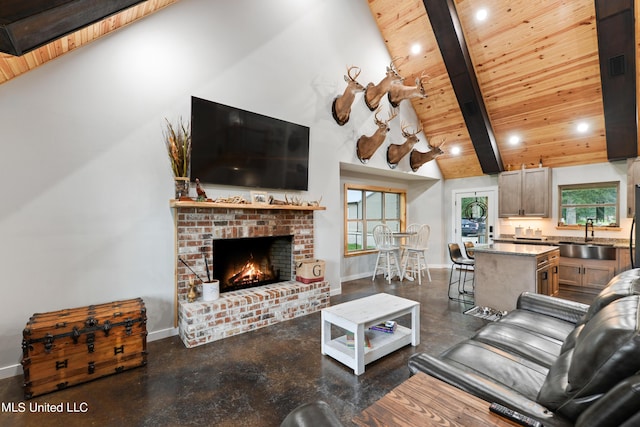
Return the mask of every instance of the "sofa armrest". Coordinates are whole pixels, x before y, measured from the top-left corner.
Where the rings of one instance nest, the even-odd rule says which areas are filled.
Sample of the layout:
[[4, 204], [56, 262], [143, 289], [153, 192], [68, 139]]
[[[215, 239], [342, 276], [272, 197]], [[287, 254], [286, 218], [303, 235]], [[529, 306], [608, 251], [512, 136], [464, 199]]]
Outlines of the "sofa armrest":
[[522, 309], [553, 317], [569, 322], [577, 324], [582, 317], [588, 312], [589, 305], [573, 301], [545, 295], [527, 292], [523, 292], [519, 297], [517, 303], [517, 309]]
[[637, 422], [640, 421], [640, 375], [635, 375], [622, 381], [604, 395], [584, 411], [578, 418], [576, 423], [576, 427], [615, 427], [625, 425], [638, 425]]
[[451, 385], [486, 401], [488, 410], [490, 403], [497, 402], [520, 413], [538, 420], [543, 423], [545, 427], [567, 427], [573, 424], [534, 401], [514, 391], [473, 372], [465, 371], [438, 358], [424, 353], [418, 353], [410, 357], [408, 364], [411, 374], [422, 372], [439, 379]]

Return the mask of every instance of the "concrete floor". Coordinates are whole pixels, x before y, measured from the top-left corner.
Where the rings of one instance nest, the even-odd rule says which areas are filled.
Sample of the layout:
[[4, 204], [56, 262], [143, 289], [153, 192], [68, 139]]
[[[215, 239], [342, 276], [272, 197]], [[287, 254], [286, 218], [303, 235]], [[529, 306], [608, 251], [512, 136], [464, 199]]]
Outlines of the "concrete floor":
[[[365, 279], [343, 283], [343, 294], [331, 298], [331, 305], [380, 292], [385, 292], [421, 302], [421, 344], [417, 347], [407, 346], [367, 366], [364, 374], [356, 377], [351, 369], [320, 353], [320, 312], [188, 350], [177, 336], [148, 343], [148, 366], [24, 401], [21, 376], [0, 380], [0, 426], [215, 426], [278, 426], [287, 413], [301, 404], [318, 399], [326, 401], [335, 411], [346, 426], [352, 426], [351, 419], [409, 377], [406, 360], [417, 351], [438, 354], [453, 344], [474, 334], [486, 321], [462, 313], [465, 308], [462, 304], [447, 300], [446, 291], [449, 269], [431, 269], [433, 282], [423, 281], [422, 287], [413, 282], [387, 284], [380, 276], [375, 282]], [[32, 404], [58, 405], [63, 403], [64, 413], [32, 412]], [[12, 413], [9, 406], [13, 403], [18, 412], [24, 404], [24, 413]], [[405, 316], [399, 323], [409, 326], [409, 317]]]

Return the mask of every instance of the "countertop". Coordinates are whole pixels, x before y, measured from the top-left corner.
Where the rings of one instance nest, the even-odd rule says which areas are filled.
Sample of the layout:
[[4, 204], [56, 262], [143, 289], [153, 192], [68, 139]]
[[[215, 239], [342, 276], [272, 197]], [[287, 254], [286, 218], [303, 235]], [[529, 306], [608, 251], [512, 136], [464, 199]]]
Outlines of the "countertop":
[[[557, 238], [557, 237], [541, 239], [532, 239], [509, 237], [499, 237], [494, 239], [494, 243], [512, 243], [520, 245], [530, 245], [557, 246], [560, 241], [565, 242], [575, 240], [571, 237]], [[611, 240], [603, 241], [597, 239], [592, 243], [603, 243], [612, 244], [616, 248], [628, 249], [629, 245], [628, 241], [609, 241]], [[583, 240], [576, 240], [577, 243], [583, 243]]]
[[534, 244], [495, 243], [494, 243], [493, 244], [483, 245], [478, 245], [473, 248], [476, 253], [486, 253], [501, 254], [523, 256], [536, 256], [557, 250], [559, 250], [558, 246]]

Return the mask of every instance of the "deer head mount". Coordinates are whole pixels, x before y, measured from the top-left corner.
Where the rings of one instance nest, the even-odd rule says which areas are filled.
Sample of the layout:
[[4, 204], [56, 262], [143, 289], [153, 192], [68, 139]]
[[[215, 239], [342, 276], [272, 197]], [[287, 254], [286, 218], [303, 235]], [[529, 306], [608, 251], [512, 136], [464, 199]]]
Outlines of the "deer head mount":
[[423, 129], [419, 126], [416, 131], [412, 133], [407, 131], [407, 125], [403, 122], [401, 125], [402, 130], [402, 134], [406, 139], [403, 144], [390, 144], [387, 150], [387, 163], [391, 169], [395, 169], [402, 158], [406, 156], [411, 151], [413, 147], [418, 141], [417, 134]]
[[364, 99], [367, 106], [372, 112], [377, 109], [382, 98], [389, 90], [392, 83], [398, 82], [402, 82], [402, 77], [400, 76], [392, 62], [386, 69], [386, 76], [375, 86], [371, 81], [365, 89]]
[[[356, 93], [364, 91], [364, 87], [356, 81], [357, 78], [361, 72], [360, 68], [355, 66], [347, 67], [347, 75], [343, 76], [347, 84], [344, 93], [333, 100], [332, 107], [332, 113], [333, 117], [340, 126], [342, 126], [348, 122], [352, 104], [355, 98]], [[355, 75], [351, 75], [353, 71]]]
[[415, 86], [406, 86], [402, 83], [395, 82], [390, 85], [388, 96], [388, 100], [393, 107], [397, 107], [402, 100], [416, 98], [425, 98], [428, 96], [424, 87], [424, 81], [427, 77], [423, 71], [420, 77], [415, 79]]
[[413, 172], [415, 172], [424, 164], [434, 159], [444, 153], [442, 148], [447, 138], [443, 138], [439, 145], [432, 145], [428, 143], [428, 146], [431, 150], [427, 152], [421, 152], [416, 150], [412, 150], [410, 156], [410, 166]]
[[380, 108], [378, 108], [374, 116], [375, 123], [379, 128], [370, 136], [362, 135], [358, 140], [356, 146], [356, 153], [358, 158], [361, 162], [366, 164], [373, 155], [385, 140], [387, 134], [390, 130], [388, 123], [399, 114], [394, 108], [389, 111], [389, 115], [386, 121], [383, 121], [378, 118], [378, 113], [380, 112]]

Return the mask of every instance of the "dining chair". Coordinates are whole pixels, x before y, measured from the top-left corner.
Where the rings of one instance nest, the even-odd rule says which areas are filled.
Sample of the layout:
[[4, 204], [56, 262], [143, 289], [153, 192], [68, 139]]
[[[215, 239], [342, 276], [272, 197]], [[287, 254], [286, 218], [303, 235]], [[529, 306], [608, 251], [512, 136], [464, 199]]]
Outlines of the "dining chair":
[[403, 258], [402, 273], [403, 279], [409, 272], [412, 276], [417, 276], [419, 285], [421, 285], [421, 278], [425, 269], [429, 280], [431, 283], [431, 277], [425, 255], [425, 253], [428, 249], [428, 243], [430, 235], [430, 226], [426, 224], [413, 224], [407, 227], [407, 231], [410, 235], [407, 239], [406, 243], [403, 247], [405, 254]]
[[398, 258], [398, 252], [400, 248], [395, 242], [395, 239], [391, 230], [388, 226], [382, 224], [375, 227], [374, 226], [373, 233], [374, 240], [378, 253], [372, 279], [374, 280], [378, 270], [382, 270], [390, 285], [392, 277], [396, 274], [401, 277], [400, 264]]
[[[474, 272], [475, 261], [464, 256], [462, 254], [460, 247], [457, 243], [449, 243], [448, 245], [449, 255], [452, 263], [450, 273], [448, 292], [448, 298], [455, 301], [462, 302], [466, 304], [474, 304], [473, 291], [474, 281], [475, 277], [468, 279], [467, 276], [469, 272], [475, 276]], [[457, 296], [451, 296], [451, 287], [457, 283]], [[470, 279], [472, 283], [472, 291], [467, 291], [465, 286]], [[453, 274], [455, 269], [459, 270], [457, 281], [453, 279]], [[471, 299], [463, 298], [470, 295]]]
[[401, 248], [402, 249], [406, 248], [407, 246], [411, 246], [415, 244], [412, 242], [412, 238], [416, 238], [415, 237], [420, 230], [422, 224], [412, 223], [406, 227], [404, 234], [407, 236]]

